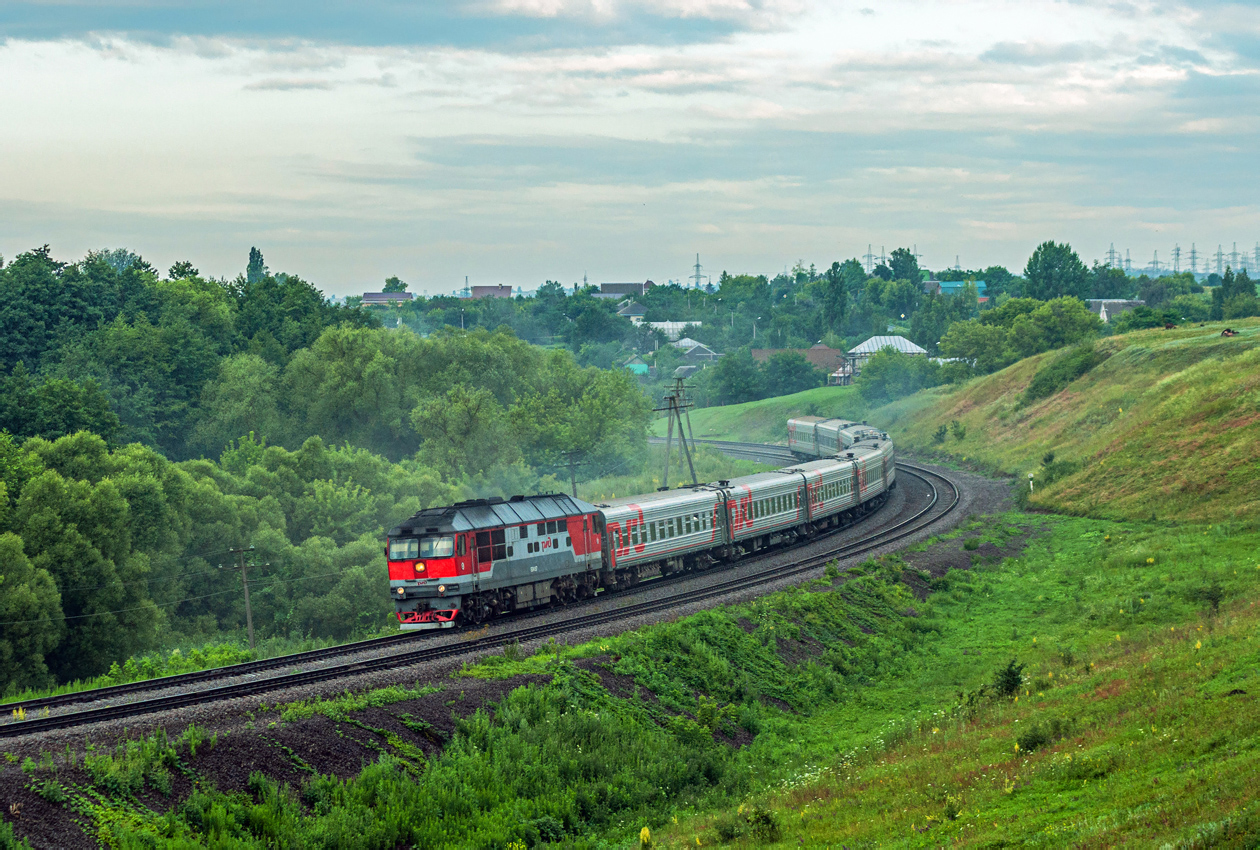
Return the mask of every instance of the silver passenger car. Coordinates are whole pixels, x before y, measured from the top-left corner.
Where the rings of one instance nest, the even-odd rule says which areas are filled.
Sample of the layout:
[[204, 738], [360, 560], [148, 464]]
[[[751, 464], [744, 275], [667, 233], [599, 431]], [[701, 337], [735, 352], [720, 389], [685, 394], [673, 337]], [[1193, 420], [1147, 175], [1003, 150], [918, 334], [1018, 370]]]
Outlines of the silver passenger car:
[[721, 484], [725, 497], [725, 508], [731, 543], [791, 529], [807, 521], [806, 500], [803, 476], [786, 469], [737, 478]]
[[724, 517], [719, 509], [722, 499], [721, 493], [709, 485], [687, 488], [610, 500], [599, 504], [604, 520], [605, 563], [612, 569], [636, 568], [639, 575], [652, 574], [655, 570], [643, 571], [645, 565], [660, 563], [681, 568], [687, 558], [723, 545], [726, 541]]

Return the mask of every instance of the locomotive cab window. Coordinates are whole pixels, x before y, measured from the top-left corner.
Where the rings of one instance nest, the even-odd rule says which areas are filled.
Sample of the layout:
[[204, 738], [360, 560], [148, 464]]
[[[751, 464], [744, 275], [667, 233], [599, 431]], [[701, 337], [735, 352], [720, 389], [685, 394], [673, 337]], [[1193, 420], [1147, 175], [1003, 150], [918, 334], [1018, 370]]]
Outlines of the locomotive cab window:
[[492, 555], [493, 560], [501, 560], [507, 557], [507, 550], [505, 536], [505, 530], [501, 529], [496, 529], [491, 531]]
[[389, 541], [389, 558], [392, 560], [414, 559], [418, 557], [419, 549], [419, 540], [414, 538], [396, 538]]

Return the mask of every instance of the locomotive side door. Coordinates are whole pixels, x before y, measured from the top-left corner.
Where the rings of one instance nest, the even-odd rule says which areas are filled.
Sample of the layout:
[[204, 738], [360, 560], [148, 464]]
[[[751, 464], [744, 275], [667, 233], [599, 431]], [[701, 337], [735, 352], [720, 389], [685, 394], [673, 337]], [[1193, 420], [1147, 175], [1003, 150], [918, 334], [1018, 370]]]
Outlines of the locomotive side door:
[[491, 568], [492, 554], [491, 531], [476, 531], [474, 542], [474, 571], [479, 574]]

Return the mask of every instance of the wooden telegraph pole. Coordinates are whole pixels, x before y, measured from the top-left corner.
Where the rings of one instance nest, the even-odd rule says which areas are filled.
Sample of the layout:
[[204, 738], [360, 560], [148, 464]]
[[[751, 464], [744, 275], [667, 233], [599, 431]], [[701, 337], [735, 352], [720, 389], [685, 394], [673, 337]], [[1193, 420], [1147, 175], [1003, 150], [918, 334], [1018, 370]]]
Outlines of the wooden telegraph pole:
[[684, 427], [684, 411], [688, 411], [692, 405], [686, 397], [686, 389], [683, 379], [677, 378], [674, 387], [663, 399], [664, 407], [654, 409], [658, 412], [667, 412], [667, 438], [662, 485], [661, 490], [667, 490], [674, 426], [676, 421], [678, 426], [680, 449], [680, 473], [683, 456], [685, 457], [694, 485], [699, 485], [692, 458], [692, 450], [690, 444], [694, 444], [694, 434], [689, 435], [690, 429], [689, 413], [686, 414], [686, 427]]
[[243, 548], [235, 548], [228, 550], [237, 557], [237, 564], [240, 569], [244, 593], [244, 598], [249, 642], [251, 651], [255, 650], [255, 641], [247, 575], [246, 554], [254, 551], [255, 547], [251, 545]]

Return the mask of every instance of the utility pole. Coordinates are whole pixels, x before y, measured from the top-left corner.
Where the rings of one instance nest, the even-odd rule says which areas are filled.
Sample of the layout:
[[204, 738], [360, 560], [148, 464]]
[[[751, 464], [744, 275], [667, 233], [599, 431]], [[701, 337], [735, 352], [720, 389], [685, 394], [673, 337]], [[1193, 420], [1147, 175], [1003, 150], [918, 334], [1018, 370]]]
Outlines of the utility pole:
[[576, 469], [578, 465], [577, 457], [580, 453], [574, 450], [564, 452], [570, 475], [572, 494], [575, 499], [577, 497], [576, 480]]
[[689, 442], [694, 442], [694, 435], [689, 441], [687, 433], [690, 429], [689, 412], [687, 416], [687, 428], [684, 428], [683, 411], [688, 410], [692, 404], [686, 399], [684, 380], [680, 378], [675, 381], [675, 387], [663, 398], [664, 406], [655, 410], [659, 412], [667, 412], [668, 419], [667, 432], [667, 439], [661, 490], [667, 490], [671, 448], [675, 421], [678, 426], [680, 449], [680, 469], [683, 456], [685, 457], [693, 482], [693, 486], [699, 485], [695, 471]]
[[255, 650], [255, 642], [247, 575], [246, 554], [254, 551], [255, 547], [251, 545], [243, 548], [235, 548], [228, 550], [237, 557], [237, 564], [240, 571], [243, 585], [246, 616], [249, 641], [251, 651]]

